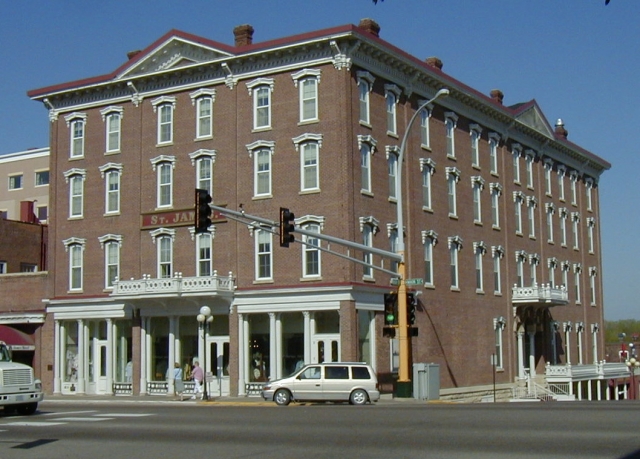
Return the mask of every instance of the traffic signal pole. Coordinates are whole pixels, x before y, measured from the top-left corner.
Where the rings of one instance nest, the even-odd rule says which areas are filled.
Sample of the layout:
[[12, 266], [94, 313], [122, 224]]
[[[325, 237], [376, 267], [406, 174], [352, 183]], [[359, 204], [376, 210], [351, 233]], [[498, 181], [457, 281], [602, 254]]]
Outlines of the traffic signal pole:
[[399, 283], [398, 290], [398, 331], [399, 349], [400, 357], [398, 373], [398, 378], [396, 390], [396, 396], [400, 398], [408, 398], [412, 396], [412, 385], [409, 370], [409, 354], [410, 356], [407, 308], [406, 271], [404, 256], [404, 251], [398, 251], [398, 254], [402, 256], [402, 260], [398, 264]]

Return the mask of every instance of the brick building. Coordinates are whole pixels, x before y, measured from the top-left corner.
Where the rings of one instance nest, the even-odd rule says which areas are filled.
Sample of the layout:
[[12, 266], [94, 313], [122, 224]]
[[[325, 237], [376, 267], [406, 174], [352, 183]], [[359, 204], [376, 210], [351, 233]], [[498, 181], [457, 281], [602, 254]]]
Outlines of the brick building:
[[[311, 236], [285, 249], [263, 221], [245, 223], [216, 215], [209, 234], [195, 234], [193, 226], [194, 187], [208, 189], [216, 205], [277, 221], [280, 206], [293, 210], [297, 227], [393, 252], [397, 249], [397, 170], [401, 166], [407, 274], [420, 279], [416, 325], [419, 331], [411, 343], [412, 361], [439, 363], [442, 389], [459, 390], [491, 384], [490, 357], [495, 354], [498, 384], [506, 386], [548, 373], [550, 367], [599, 364], [604, 352], [598, 333], [603, 324], [598, 180], [610, 164], [568, 140], [562, 120], [551, 126], [535, 101], [506, 106], [498, 89], [485, 96], [444, 73], [439, 58], [418, 59], [382, 40], [377, 23], [364, 19], [358, 26], [348, 25], [255, 44], [251, 25], [235, 27], [233, 47], [174, 30], [141, 51], [129, 53], [127, 61], [110, 74], [30, 91], [29, 97], [45, 104], [51, 120], [50, 276], [52, 293], [47, 302], [47, 325], [56, 338], [46, 359], [54, 368], [46, 386], [55, 393], [166, 393], [165, 371], [175, 362], [187, 364], [200, 357], [214, 376], [209, 390], [216, 394], [244, 394], [258, 383], [288, 374], [299, 361], [359, 360], [372, 363], [388, 391], [397, 367], [397, 341], [383, 336], [383, 294], [390, 291], [391, 274], [325, 252], [326, 244]], [[411, 115], [443, 87], [451, 93], [423, 109], [409, 137], [403, 164], [398, 164], [400, 142]], [[210, 306], [214, 318], [205, 339], [195, 319], [201, 306]], [[394, 272], [394, 264], [367, 253], [354, 254], [360, 259]]]

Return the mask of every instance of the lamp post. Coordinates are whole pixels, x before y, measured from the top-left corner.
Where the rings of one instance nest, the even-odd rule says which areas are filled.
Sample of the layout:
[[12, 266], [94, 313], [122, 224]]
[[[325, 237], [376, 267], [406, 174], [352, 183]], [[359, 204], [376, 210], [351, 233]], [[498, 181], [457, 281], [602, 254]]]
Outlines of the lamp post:
[[202, 336], [203, 348], [203, 355], [201, 358], [201, 363], [204, 375], [203, 384], [203, 400], [208, 400], [207, 381], [207, 337], [210, 323], [214, 320], [212, 314], [210, 307], [206, 306], [202, 306], [196, 318], [197, 319]]
[[407, 311], [406, 290], [406, 273], [405, 258], [404, 254], [405, 250], [403, 228], [402, 172], [403, 168], [403, 159], [410, 130], [421, 111], [438, 98], [449, 94], [449, 90], [445, 88], [441, 88], [435, 95], [435, 96], [420, 106], [413, 115], [406, 127], [402, 140], [398, 157], [398, 162], [396, 186], [397, 212], [397, 248], [396, 252], [402, 257], [397, 269], [399, 278], [398, 295], [398, 301], [399, 355], [400, 360], [396, 396], [406, 398], [411, 396], [411, 381], [409, 375], [409, 345]]
[[636, 368], [640, 366], [640, 362], [633, 357], [627, 361], [626, 360], [626, 364], [629, 369], [630, 373], [630, 388], [629, 399], [634, 400], [637, 398], [637, 388], [635, 376], [635, 372]]

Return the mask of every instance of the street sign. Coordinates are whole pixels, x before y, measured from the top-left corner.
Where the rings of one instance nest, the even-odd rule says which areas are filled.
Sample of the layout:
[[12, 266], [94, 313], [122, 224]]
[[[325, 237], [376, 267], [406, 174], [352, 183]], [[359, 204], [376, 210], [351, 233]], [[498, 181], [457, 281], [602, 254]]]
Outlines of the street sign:
[[419, 285], [424, 283], [422, 278], [415, 278], [413, 279], [407, 279], [405, 282], [406, 285]]
[[398, 286], [400, 283], [400, 279], [398, 278], [391, 278], [390, 281], [390, 285], [393, 286]]

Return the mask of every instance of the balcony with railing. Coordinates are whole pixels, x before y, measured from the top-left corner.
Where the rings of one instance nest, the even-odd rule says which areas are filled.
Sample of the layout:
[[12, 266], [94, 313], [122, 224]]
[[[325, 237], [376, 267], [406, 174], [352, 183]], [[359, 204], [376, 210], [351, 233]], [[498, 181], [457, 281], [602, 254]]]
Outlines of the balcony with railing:
[[153, 278], [149, 275], [145, 274], [142, 279], [118, 280], [114, 281], [114, 289], [110, 296], [121, 298], [143, 298], [168, 297], [197, 296], [215, 294], [231, 294], [235, 289], [235, 280], [233, 275], [230, 271], [228, 276], [219, 276], [215, 270], [211, 276], [183, 277], [182, 273], [176, 272], [172, 278]]
[[532, 286], [524, 287], [519, 287], [515, 284], [512, 290], [512, 303], [515, 305], [522, 305], [546, 307], [555, 306], [559, 306], [569, 304], [567, 288], [563, 285], [559, 287], [553, 287], [549, 284], [538, 285], [534, 283]]

